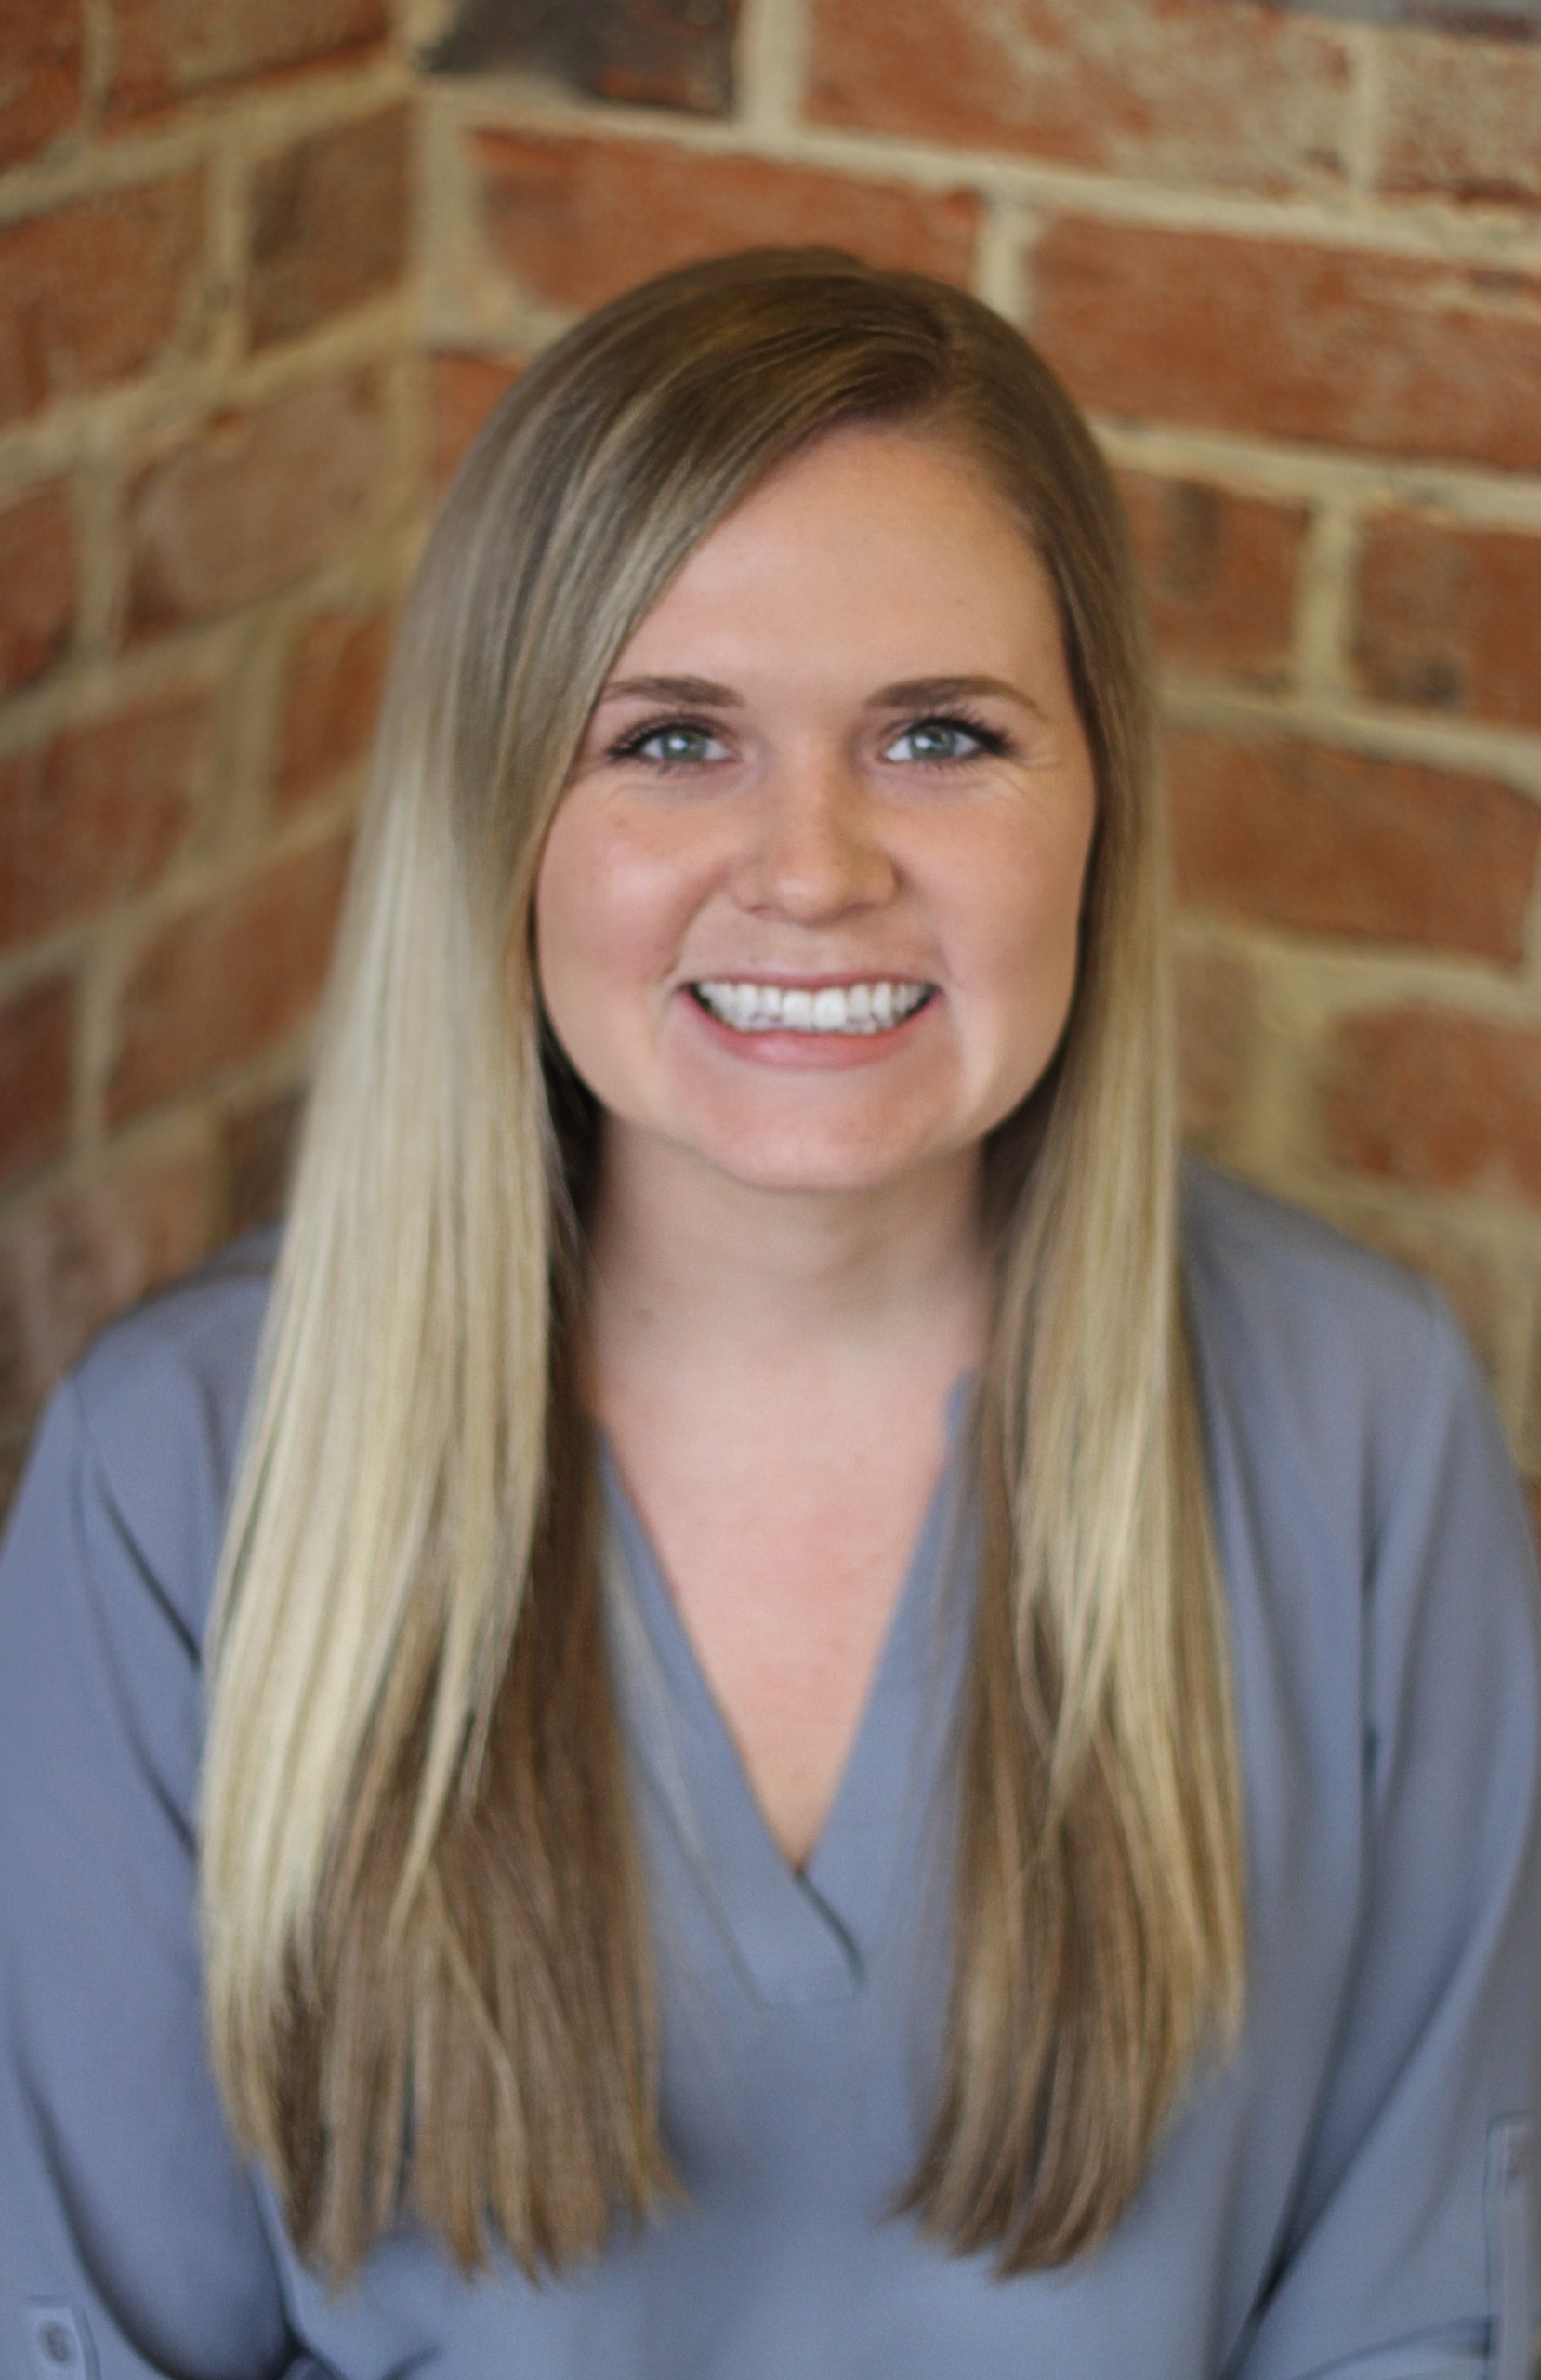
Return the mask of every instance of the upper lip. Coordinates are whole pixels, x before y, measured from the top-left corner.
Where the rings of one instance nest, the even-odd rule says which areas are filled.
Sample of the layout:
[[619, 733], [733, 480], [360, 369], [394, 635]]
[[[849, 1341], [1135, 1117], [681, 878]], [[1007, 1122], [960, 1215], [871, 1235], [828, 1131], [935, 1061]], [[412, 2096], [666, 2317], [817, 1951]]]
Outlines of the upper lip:
[[695, 971], [686, 981], [691, 985], [705, 983], [741, 983], [786, 989], [848, 988], [858, 984], [889, 983], [931, 985], [933, 981], [921, 971], [905, 968], [876, 966], [842, 971], [791, 973], [770, 969], [725, 966]]

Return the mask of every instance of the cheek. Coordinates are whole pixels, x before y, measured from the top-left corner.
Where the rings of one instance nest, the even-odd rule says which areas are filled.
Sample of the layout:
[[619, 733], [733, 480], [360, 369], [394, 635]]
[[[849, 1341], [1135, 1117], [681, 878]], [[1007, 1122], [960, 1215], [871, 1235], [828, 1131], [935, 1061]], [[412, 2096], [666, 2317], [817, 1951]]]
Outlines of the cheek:
[[625, 1033], [627, 1006], [659, 990], [669, 979], [691, 908], [690, 891], [679, 867], [626, 819], [599, 813], [584, 801], [580, 792], [566, 799], [553, 821], [538, 874], [535, 895], [535, 937], [539, 985], [554, 1030], [583, 1072], [584, 1044]]
[[996, 1014], [997, 1024], [1022, 1033], [1024, 1048], [1056, 1040], [1073, 989], [1079, 945], [1079, 924], [1090, 837], [1090, 826], [1077, 818], [1054, 836], [1006, 837], [985, 865], [978, 865], [958, 883], [955, 906], [959, 951], [957, 978]]

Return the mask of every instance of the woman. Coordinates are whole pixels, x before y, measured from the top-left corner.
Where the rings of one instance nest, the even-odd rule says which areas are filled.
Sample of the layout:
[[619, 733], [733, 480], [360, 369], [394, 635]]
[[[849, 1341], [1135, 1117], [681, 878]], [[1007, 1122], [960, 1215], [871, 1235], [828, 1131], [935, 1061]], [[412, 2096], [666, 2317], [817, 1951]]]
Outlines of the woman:
[[452, 491], [406, 612], [283, 1247], [238, 1254], [108, 1335], [53, 1406], [13, 1525], [0, 1595], [6, 2054], [0, 2244], [8, 2361], [127, 2373], [1113, 2374], [1520, 2375], [1535, 2307], [1525, 2163], [1534, 2095], [1536, 1659], [1533, 1578], [1515, 1485], [1459, 1339], [1428, 1290], [1174, 1156], [1149, 672], [1119, 506], [1087, 431], [1041, 362], [973, 300], [823, 254], [725, 259], [625, 297], [541, 358], [502, 404]]

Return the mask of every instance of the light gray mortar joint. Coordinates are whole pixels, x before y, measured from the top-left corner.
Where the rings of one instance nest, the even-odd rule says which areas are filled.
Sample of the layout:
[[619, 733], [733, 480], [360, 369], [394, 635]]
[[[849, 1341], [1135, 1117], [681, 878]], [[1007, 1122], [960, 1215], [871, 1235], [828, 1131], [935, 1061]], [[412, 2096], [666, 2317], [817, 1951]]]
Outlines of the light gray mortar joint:
[[1385, 36], [1376, 29], [1365, 26], [1344, 26], [1338, 31], [1350, 54], [1352, 79], [1346, 146], [1349, 184], [1355, 192], [1369, 198], [1375, 192], [1380, 164], [1385, 99]]
[[1541, 1008], [1541, 866], [1538, 866], [1532, 887], [1522, 935], [1523, 957], [1521, 962], [1521, 973], [1532, 986]]
[[111, 81], [114, 28], [109, 0], [84, 0], [82, 14], [83, 60], [82, 90], [84, 112], [88, 123], [95, 123], [104, 107]]
[[125, 559], [118, 532], [122, 479], [118, 459], [97, 456], [84, 456], [71, 476], [72, 507], [80, 541], [82, 594], [77, 650], [84, 659], [107, 658], [114, 646], [116, 625], [122, 614]]
[[1342, 696], [1351, 693], [1350, 656], [1358, 543], [1358, 523], [1347, 507], [1329, 499], [1320, 506], [1311, 522], [1301, 556], [1296, 599], [1295, 637], [1298, 683], [1302, 692]]
[[1023, 210], [1012, 203], [987, 199], [983, 206], [974, 258], [973, 293], [1009, 322], [1021, 325], [1027, 315], [1027, 271]]
[[744, 0], [735, 46], [734, 74], [737, 102], [734, 120], [738, 128], [768, 140], [791, 132], [799, 122], [806, 89], [809, 38], [808, 0]]

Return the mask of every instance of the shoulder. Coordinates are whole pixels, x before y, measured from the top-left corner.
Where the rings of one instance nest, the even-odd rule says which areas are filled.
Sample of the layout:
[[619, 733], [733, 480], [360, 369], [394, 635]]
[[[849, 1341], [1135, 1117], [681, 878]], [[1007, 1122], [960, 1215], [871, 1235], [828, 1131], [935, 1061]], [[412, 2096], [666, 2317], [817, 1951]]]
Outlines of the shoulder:
[[1189, 1158], [1182, 1182], [1182, 1263], [1189, 1316], [1210, 1432], [1222, 1421], [1245, 1440], [1264, 1440], [1284, 1461], [1332, 1475], [1353, 1462], [1374, 1501], [1390, 1490], [1430, 1393], [1467, 1393], [1472, 1383], [1465, 1342], [1439, 1289], [1299, 1210]]
[[1304, 1211], [1190, 1157], [1182, 1167], [1181, 1242], [1187, 1286], [1197, 1326], [1238, 1339], [1259, 1333], [1283, 1356], [1310, 1367], [1324, 1359], [1375, 1368], [1383, 1364], [1392, 1376], [1426, 1359], [1432, 1341], [1449, 1326], [1442, 1297], [1427, 1281]]
[[267, 1231], [237, 1242], [106, 1328], [65, 1382], [59, 1396], [96, 1500], [110, 1510], [114, 1529], [171, 1599], [192, 1634], [201, 1638], [272, 1276], [279, 1235]]
[[1280, 1480], [1294, 1496], [1332, 1506], [1368, 1540], [1383, 1516], [1414, 1442], [1427, 1426], [1429, 1407], [1486, 1407], [1464, 1339], [1441, 1293], [1420, 1277], [1283, 1202], [1191, 1159], [1184, 1169], [1182, 1211], [1184, 1285], [1210, 1442], [1224, 1439], [1254, 1468]]

